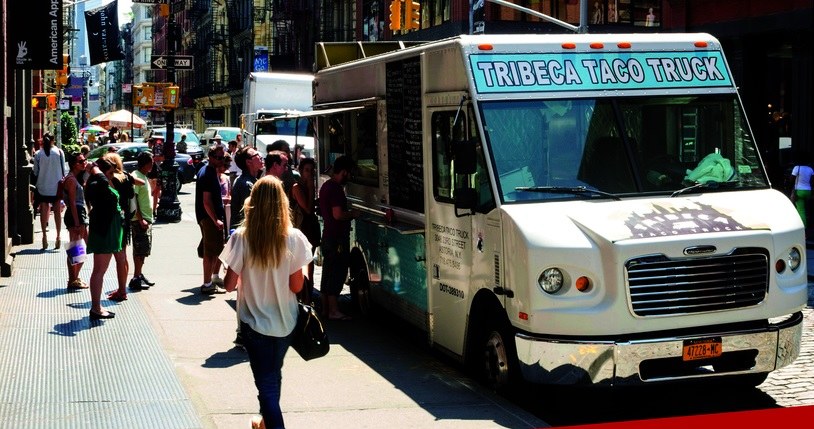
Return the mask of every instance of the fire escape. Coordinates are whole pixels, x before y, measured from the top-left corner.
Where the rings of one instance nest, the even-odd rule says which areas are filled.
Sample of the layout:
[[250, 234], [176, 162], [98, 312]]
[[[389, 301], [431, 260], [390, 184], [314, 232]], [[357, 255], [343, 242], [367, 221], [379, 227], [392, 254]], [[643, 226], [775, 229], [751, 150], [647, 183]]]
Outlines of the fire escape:
[[254, 33], [262, 37], [256, 39], [258, 45], [269, 46], [269, 65], [272, 71], [312, 71], [314, 45], [316, 40], [315, 17], [320, 6], [316, 0], [266, 0], [262, 12], [258, 10], [255, 16], [255, 25], [264, 27], [266, 31]]

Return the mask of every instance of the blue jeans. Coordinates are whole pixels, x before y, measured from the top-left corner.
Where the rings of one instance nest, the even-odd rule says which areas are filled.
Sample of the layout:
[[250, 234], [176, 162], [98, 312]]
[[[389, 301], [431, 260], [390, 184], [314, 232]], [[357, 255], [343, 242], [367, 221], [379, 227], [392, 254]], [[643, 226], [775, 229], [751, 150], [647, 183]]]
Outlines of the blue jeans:
[[241, 322], [240, 327], [240, 332], [243, 339], [244, 345], [249, 357], [250, 365], [258, 392], [258, 399], [260, 407], [260, 411], [267, 429], [284, 428], [284, 422], [280, 406], [281, 386], [281, 372], [284, 357], [291, 343], [290, 337], [276, 337], [268, 336], [258, 333], [245, 323]]
[[338, 239], [331, 237], [324, 237], [321, 244], [320, 249], [323, 259], [322, 272], [320, 288], [320, 292], [332, 296], [339, 296], [344, 286], [348, 273], [350, 259], [349, 246], [350, 238], [344, 238]]

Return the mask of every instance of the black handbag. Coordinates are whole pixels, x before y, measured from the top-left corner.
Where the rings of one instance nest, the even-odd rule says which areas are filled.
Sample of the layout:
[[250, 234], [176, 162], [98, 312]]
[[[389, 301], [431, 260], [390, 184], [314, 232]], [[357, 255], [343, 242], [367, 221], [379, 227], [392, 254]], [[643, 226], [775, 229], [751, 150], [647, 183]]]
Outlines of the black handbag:
[[329, 340], [322, 323], [313, 307], [300, 302], [298, 305], [298, 316], [297, 323], [292, 338], [292, 346], [303, 359], [307, 361], [324, 356], [328, 353], [330, 346]]

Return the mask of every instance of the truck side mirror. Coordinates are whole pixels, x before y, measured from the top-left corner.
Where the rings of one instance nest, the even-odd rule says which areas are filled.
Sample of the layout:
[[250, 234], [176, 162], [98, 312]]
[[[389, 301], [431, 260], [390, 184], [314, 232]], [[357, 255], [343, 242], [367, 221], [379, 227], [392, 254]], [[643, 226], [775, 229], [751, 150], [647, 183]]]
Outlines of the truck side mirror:
[[[460, 217], [474, 215], [478, 200], [478, 194], [477, 190], [467, 187], [455, 189], [453, 194], [454, 200], [455, 217]], [[464, 210], [469, 212], [459, 213], [459, 210]]]
[[458, 141], [454, 143], [453, 150], [455, 173], [464, 175], [473, 174], [476, 172], [477, 162], [477, 158], [475, 140], [468, 140], [466, 141]]

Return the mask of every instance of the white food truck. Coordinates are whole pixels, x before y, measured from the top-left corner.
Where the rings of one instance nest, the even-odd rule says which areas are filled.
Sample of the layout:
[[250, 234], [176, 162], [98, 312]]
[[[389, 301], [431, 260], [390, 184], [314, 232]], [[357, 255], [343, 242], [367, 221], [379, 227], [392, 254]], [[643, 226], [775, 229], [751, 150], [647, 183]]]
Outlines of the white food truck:
[[545, 384], [618, 385], [704, 378], [754, 385], [798, 357], [808, 290], [803, 223], [786, 196], [771, 188], [720, 43], [710, 34], [572, 34], [564, 35], [466, 35], [425, 43], [318, 43], [314, 92], [318, 161], [323, 174], [340, 154], [353, 157], [358, 167], [346, 189], [350, 202], [363, 213], [353, 224], [349, 285], [353, 300], [361, 311], [387, 311], [425, 331], [430, 344], [465, 363], [489, 384], [501, 388], [520, 380]]

